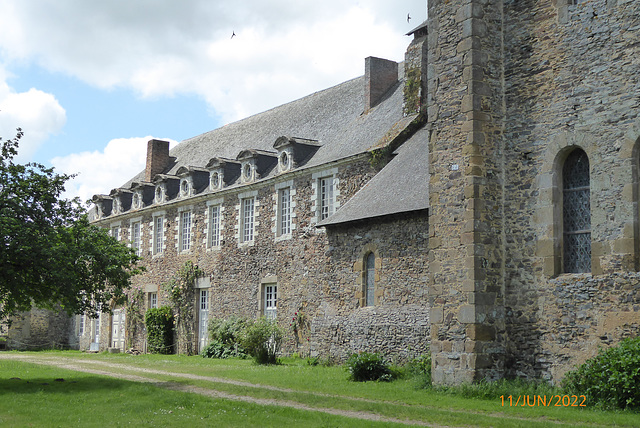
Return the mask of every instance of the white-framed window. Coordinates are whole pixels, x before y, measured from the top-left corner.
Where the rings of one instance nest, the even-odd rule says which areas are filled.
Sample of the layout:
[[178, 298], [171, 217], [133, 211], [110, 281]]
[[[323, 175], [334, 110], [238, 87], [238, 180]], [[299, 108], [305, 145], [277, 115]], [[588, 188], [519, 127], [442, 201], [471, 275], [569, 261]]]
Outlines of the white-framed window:
[[264, 300], [263, 298], [264, 306], [263, 311], [265, 318], [272, 320], [276, 319], [277, 315], [277, 284], [265, 284], [264, 287]]
[[221, 205], [213, 205], [208, 208], [209, 212], [208, 243], [208, 248], [211, 248], [220, 246], [221, 236]]
[[78, 336], [83, 336], [85, 331], [86, 315], [84, 314], [80, 314], [79, 317]]
[[120, 226], [112, 226], [111, 229], [111, 236], [114, 238], [118, 241], [120, 240]]
[[165, 230], [164, 217], [165, 216], [159, 215], [153, 218], [153, 253], [154, 255], [163, 253], [164, 245], [164, 234]]
[[153, 292], [149, 293], [148, 303], [148, 307], [149, 309], [156, 308], [158, 307], [157, 298], [157, 294], [156, 292]]
[[312, 213], [313, 215], [311, 219], [312, 223], [316, 223], [321, 221], [332, 215], [339, 207], [338, 196], [340, 195], [339, 188], [339, 178], [337, 177], [338, 171], [337, 167], [332, 169], [317, 172], [312, 174]]
[[319, 201], [319, 219], [323, 220], [330, 216], [334, 211], [334, 189], [333, 176], [325, 177], [319, 179], [318, 183]]
[[254, 240], [254, 231], [255, 201], [255, 197], [249, 197], [241, 199], [241, 210], [240, 215], [241, 219], [240, 230], [240, 243], [249, 242]]
[[291, 187], [286, 187], [278, 190], [278, 204], [277, 227], [277, 236], [287, 235], [291, 233]]
[[131, 234], [131, 242], [132, 247], [135, 251], [136, 255], [140, 256], [142, 252], [141, 249], [141, 221], [137, 221], [132, 224], [131, 229], [132, 227]]
[[179, 230], [179, 251], [189, 251], [191, 247], [191, 226], [192, 224], [191, 211], [180, 211]]

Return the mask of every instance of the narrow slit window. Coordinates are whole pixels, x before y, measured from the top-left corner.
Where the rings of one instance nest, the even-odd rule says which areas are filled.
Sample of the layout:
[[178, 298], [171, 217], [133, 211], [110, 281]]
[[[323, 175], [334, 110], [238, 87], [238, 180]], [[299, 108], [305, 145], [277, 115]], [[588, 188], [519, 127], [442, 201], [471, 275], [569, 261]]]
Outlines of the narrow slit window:
[[375, 303], [374, 298], [375, 294], [375, 257], [374, 253], [368, 253], [366, 260], [365, 285], [366, 301], [366, 306], [373, 306]]

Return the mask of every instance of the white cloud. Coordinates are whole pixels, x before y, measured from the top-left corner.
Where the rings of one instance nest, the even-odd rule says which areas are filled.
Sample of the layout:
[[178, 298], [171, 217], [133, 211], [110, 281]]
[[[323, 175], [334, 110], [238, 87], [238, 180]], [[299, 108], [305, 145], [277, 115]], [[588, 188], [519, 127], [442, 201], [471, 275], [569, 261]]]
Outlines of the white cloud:
[[53, 95], [33, 88], [25, 92], [16, 93], [6, 82], [0, 69], [0, 136], [4, 139], [12, 139], [16, 134], [16, 128], [21, 127], [25, 132], [24, 137], [20, 140], [18, 155], [15, 159], [19, 162], [28, 162], [33, 153], [53, 134], [59, 133], [66, 121], [66, 112]]
[[[78, 196], [83, 201], [90, 199], [93, 195], [107, 193], [112, 189], [122, 186], [129, 179], [133, 177], [145, 168], [147, 142], [154, 137], [148, 136], [139, 138], [123, 138], [111, 140], [102, 152], [98, 151], [76, 153], [52, 159], [51, 163], [58, 173], [77, 174], [77, 177], [67, 182], [66, 190], [64, 197], [71, 198]], [[170, 143], [170, 147], [174, 146], [177, 142], [167, 139]]]
[[[82, 0], [3, 0], [4, 9], [0, 17], [0, 49], [10, 58], [35, 61], [43, 68], [71, 75], [99, 88], [128, 87], [144, 97], [189, 93], [201, 96], [224, 121], [233, 121], [363, 74], [363, 59], [370, 55], [400, 60], [409, 41], [403, 34], [426, 17], [426, 0], [371, 1], [335, 0], [273, 0], [266, 2], [261, 0], [235, 1], [186, 0], [178, 2], [167, 0], [111, 0], [107, 2], [89, 2]], [[406, 22], [406, 13], [411, 13], [414, 18], [410, 24]]]

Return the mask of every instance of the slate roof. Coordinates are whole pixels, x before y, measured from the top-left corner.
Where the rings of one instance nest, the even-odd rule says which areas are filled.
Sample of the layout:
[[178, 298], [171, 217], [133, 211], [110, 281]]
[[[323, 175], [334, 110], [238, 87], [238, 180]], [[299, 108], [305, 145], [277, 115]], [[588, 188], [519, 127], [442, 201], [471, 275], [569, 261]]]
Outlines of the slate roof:
[[377, 217], [427, 209], [429, 208], [429, 191], [428, 146], [428, 130], [420, 129], [396, 151], [396, 156], [357, 193], [331, 216], [316, 225], [317, 227], [330, 226]]
[[[234, 160], [240, 153], [248, 150], [273, 154], [277, 154], [274, 144], [284, 136], [311, 140], [320, 147], [314, 154], [296, 169], [303, 169], [318, 166], [386, 146], [402, 133], [416, 127], [418, 115], [403, 116], [403, 95], [404, 81], [400, 65], [399, 79], [374, 107], [365, 112], [365, 78], [362, 76], [297, 100], [183, 141], [170, 151], [171, 163], [159, 177], [175, 177], [179, 171], [204, 169], [212, 158]], [[333, 215], [318, 225], [329, 226], [369, 218], [424, 209], [428, 208], [428, 178], [426, 138], [423, 131], [419, 131], [398, 149], [395, 158], [384, 168], [362, 189]], [[135, 183], [144, 182], [144, 170], [118, 189], [128, 189]], [[276, 167], [256, 181], [268, 179], [279, 173]], [[226, 183], [225, 189], [243, 186], [239, 178], [234, 182]], [[198, 194], [215, 192], [207, 187]]]
[[[389, 91], [380, 103], [364, 113], [364, 77], [362, 76], [272, 109], [183, 141], [170, 151], [170, 156], [175, 157], [175, 163], [164, 174], [175, 175], [179, 168], [185, 166], [205, 167], [212, 157], [235, 159], [241, 151], [251, 149], [275, 152], [273, 145], [280, 136], [287, 136], [318, 140], [321, 147], [303, 167], [312, 167], [364, 152], [373, 147], [382, 145], [403, 130], [416, 116], [403, 117], [402, 111], [403, 93], [403, 81], [399, 80]], [[144, 170], [123, 185], [128, 188], [133, 182], [144, 180]], [[389, 129], [393, 135], [388, 135]]]

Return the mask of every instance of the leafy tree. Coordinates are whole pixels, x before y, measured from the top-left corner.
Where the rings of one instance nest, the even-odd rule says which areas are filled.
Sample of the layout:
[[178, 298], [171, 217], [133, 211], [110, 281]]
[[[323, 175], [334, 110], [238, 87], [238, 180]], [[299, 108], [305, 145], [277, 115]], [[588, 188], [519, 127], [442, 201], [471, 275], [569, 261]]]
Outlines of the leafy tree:
[[14, 163], [19, 141], [24, 134], [19, 128], [15, 139], [0, 140], [0, 320], [20, 311], [27, 311], [34, 305], [44, 308], [54, 309], [60, 306], [69, 314], [85, 312], [93, 316], [99, 311], [107, 312], [113, 299], [122, 299], [124, 290], [129, 287], [131, 277], [138, 272], [136, 265], [138, 258], [132, 250], [109, 236], [107, 230], [89, 224], [85, 210], [78, 199], [70, 200], [61, 198], [65, 183], [74, 176], [55, 173], [53, 169], [36, 163], [19, 164]]

